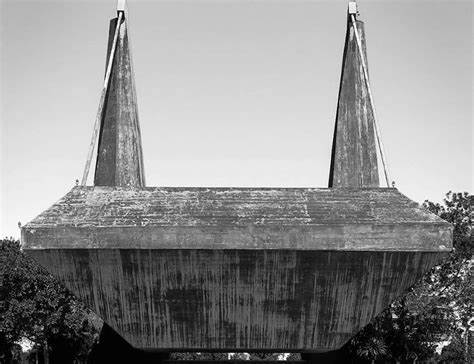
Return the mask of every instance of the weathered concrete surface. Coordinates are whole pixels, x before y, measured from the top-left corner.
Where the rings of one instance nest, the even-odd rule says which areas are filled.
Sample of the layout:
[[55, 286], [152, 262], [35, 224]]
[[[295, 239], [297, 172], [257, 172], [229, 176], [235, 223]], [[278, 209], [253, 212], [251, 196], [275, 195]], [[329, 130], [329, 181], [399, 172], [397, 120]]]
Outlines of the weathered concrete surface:
[[171, 349], [229, 349], [330, 350], [339, 348], [358, 330], [413, 283], [451, 248], [452, 229], [450, 225], [424, 210], [394, 189], [368, 188], [363, 189], [233, 188], [156, 188], [132, 189], [101, 187], [76, 187], [60, 201], [22, 228], [23, 248], [64, 282], [78, 297], [88, 304], [112, 327], [135, 347]]
[[135, 347], [173, 349], [226, 349], [331, 350], [339, 348], [386, 306], [420, 278], [424, 272], [439, 260], [441, 253], [413, 252], [365, 252], [280, 250], [140, 249], [54, 249], [28, 251], [57, 277], [61, 277], [69, 288]]
[[[379, 187], [379, 181], [377, 161], [377, 152], [374, 131], [374, 118], [369, 100], [368, 91], [364, 78], [363, 70], [353, 26], [348, 19], [343, 61], [336, 120], [334, 133], [329, 182], [329, 187]], [[365, 40], [364, 23], [356, 20], [358, 32], [360, 36], [365, 60], [367, 66], [366, 45]]]
[[[129, 46], [126, 21], [124, 19], [120, 26], [113, 64], [104, 109], [104, 114], [101, 122], [94, 184], [98, 186], [116, 186], [143, 187], [145, 183], [141, 140], [134, 78], [132, 62]], [[110, 24], [107, 60], [109, 57], [117, 19], [112, 19]]]
[[65, 197], [24, 227], [23, 235], [28, 248], [79, 248], [224, 249], [280, 249], [327, 250], [334, 249], [357, 250], [385, 250], [448, 251], [451, 240], [451, 228], [447, 223], [424, 210], [394, 189], [370, 188], [360, 189], [240, 188], [164, 188], [126, 189], [102, 187], [81, 187], [74, 187]]

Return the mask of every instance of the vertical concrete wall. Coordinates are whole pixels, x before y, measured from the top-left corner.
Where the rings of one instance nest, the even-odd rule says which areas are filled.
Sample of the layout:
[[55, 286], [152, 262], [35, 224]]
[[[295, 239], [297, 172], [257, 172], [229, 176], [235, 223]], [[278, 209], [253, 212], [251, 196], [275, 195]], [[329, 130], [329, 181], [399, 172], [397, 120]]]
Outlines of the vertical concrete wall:
[[327, 351], [339, 348], [393, 300], [400, 295], [441, 258], [443, 254], [434, 252], [368, 252], [268, 250], [140, 249], [49, 249], [29, 252], [65, 283], [67, 287], [97, 313], [132, 346], [142, 348], [192, 350], [316, 350]]

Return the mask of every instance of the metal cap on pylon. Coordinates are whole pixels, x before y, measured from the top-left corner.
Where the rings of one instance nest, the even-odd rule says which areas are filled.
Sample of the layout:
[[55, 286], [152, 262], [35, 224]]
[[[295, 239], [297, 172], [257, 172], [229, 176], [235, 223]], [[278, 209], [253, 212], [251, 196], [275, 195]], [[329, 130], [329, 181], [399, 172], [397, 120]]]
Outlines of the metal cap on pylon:
[[358, 11], [357, 4], [355, 1], [349, 1], [348, 6], [348, 14], [351, 15], [358, 15]]
[[118, 0], [117, 3], [117, 13], [121, 12], [125, 12], [126, 6], [126, 0]]

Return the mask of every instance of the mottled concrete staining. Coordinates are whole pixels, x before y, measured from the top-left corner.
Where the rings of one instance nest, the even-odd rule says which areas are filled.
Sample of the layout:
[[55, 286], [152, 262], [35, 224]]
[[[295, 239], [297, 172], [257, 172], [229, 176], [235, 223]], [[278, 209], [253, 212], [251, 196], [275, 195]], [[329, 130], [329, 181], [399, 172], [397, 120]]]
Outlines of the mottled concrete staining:
[[[111, 74], [109, 87], [105, 102], [104, 113], [100, 127], [99, 140], [94, 185], [101, 186], [145, 187], [145, 182], [142, 150], [134, 76], [127, 30], [126, 20], [122, 21], [120, 27]], [[117, 19], [112, 19], [110, 24], [107, 60], [109, 57]]]
[[354, 189], [252, 188], [157, 188], [132, 189], [102, 187], [74, 187], [64, 198], [27, 224], [22, 232], [29, 248], [74, 248], [229, 249], [382, 250], [449, 251], [451, 231], [449, 224], [426, 211], [394, 189], [376, 188]]
[[439, 261], [442, 254], [437, 253], [259, 250], [238, 250], [64, 249], [29, 251], [33, 256], [49, 268], [52, 273], [63, 279], [67, 286], [135, 347], [173, 349], [217, 349], [332, 350], [340, 347], [392, 301], [418, 280], [426, 270]]
[[418, 279], [451, 248], [452, 229], [450, 225], [424, 210], [394, 189], [370, 188], [359, 189], [237, 188], [153, 188], [135, 189], [100, 187], [75, 187], [70, 193], [22, 229], [23, 248], [64, 282], [78, 297], [88, 304], [115, 330], [135, 347], [170, 349], [216, 349], [331, 350], [339, 348], [359, 329]]
[[[329, 182], [329, 187], [379, 187], [379, 180], [377, 158], [377, 151], [374, 130], [374, 118], [369, 100], [368, 91], [364, 78], [363, 70], [353, 26], [349, 20], [348, 22], [344, 51], [338, 103], [333, 143]], [[361, 40], [363, 51], [367, 66], [365, 35], [363, 22], [357, 21], [357, 27]]]

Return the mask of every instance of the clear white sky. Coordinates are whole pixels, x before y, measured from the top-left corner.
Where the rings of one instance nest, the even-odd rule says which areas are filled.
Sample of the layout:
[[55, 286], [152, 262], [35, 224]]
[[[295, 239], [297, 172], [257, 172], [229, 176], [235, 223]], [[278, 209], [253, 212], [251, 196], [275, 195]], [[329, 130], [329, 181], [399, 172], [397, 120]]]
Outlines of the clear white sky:
[[[147, 1], [129, 0], [129, 21], [135, 69], [147, 182], [148, 186], [261, 186], [326, 187], [346, 24], [346, 1], [236, 1]], [[26, 223], [65, 194], [82, 174], [103, 78], [109, 18], [114, 17], [115, 1], [3, 1], [1, 5], [1, 235], [19, 236], [17, 222]], [[365, 21], [371, 82], [391, 173], [400, 191], [418, 202], [428, 199], [440, 201], [448, 190], [472, 192], [473, 173], [472, 124], [473, 5], [471, 1], [392, 1], [359, 1], [361, 19]]]

